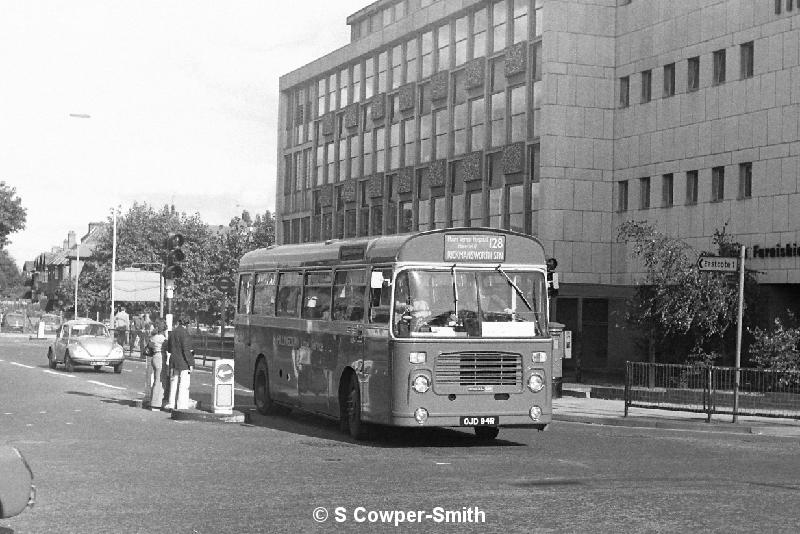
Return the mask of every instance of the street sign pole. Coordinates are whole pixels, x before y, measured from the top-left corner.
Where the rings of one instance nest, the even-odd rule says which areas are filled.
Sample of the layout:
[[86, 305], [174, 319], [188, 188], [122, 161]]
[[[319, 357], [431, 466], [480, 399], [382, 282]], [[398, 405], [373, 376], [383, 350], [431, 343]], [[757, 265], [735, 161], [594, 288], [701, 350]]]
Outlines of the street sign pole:
[[740, 371], [742, 332], [743, 311], [745, 260], [745, 246], [741, 245], [740, 253], [739, 270], [738, 304], [737, 319], [737, 332], [734, 377], [733, 419], [733, 423], [738, 423], [738, 403], [740, 380]]

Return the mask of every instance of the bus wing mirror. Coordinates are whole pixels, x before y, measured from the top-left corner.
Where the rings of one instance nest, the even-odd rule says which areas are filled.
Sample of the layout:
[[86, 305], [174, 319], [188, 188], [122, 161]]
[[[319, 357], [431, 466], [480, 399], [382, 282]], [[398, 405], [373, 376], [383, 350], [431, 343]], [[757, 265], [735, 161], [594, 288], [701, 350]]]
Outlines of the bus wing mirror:
[[381, 289], [384, 285], [385, 279], [384, 281], [383, 273], [378, 271], [373, 271], [371, 274], [371, 289]]

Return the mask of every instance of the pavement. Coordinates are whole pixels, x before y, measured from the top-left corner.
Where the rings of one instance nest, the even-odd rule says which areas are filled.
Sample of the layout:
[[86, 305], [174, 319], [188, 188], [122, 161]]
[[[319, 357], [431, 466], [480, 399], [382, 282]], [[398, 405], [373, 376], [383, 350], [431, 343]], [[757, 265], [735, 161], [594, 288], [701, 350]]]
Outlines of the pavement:
[[628, 417], [624, 416], [623, 388], [584, 384], [564, 383], [562, 389], [562, 397], [553, 400], [553, 420], [558, 421], [615, 426], [668, 429], [694, 431], [765, 435], [800, 438], [800, 419], [749, 416], [739, 415], [737, 424], [732, 422], [732, 414], [714, 414], [710, 423], [706, 422], [707, 416], [703, 413], [683, 411], [629, 407]]

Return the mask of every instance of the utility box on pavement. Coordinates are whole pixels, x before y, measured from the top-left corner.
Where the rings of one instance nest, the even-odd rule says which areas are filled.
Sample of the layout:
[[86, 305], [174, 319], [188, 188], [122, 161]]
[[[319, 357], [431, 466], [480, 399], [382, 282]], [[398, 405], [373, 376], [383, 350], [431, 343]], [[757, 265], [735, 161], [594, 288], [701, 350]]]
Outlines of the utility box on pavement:
[[213, 413], [224, 414], [232, 414], [234, 405], [234, 360], [230, 359], [219, 359], [214, 362], [213, 367], [213, 391], [212, 395]]
[[567, 358], [571, 358], [572, 346], [572, 340], [571, 331], [564, 330], [565, 324], [554, 322], [549, 322], [549, 330], [553, 340], [553, 364], [552, 368], [553, 396], [559, 399], [562, 395], [563, 371], [563, 359]]

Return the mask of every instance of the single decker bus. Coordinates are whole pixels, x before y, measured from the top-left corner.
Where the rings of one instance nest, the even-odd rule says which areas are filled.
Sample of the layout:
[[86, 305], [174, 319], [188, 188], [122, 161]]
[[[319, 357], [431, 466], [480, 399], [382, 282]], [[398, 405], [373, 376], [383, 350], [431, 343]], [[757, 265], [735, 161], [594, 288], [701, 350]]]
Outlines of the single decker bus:
[[409, 427], [473, 427], [478, 438], [495, 439], [500, 427], [521, 426], [544, 429], [552, 417], [552, 338], [548, 332], [548, 306], [545, 251], [535, 237], [510, 231], [474, 227], [427, 231], [420, 233], [276, 246], [252, 251], [241, 257], [237, 282], [237, 311], [235, 321], [235, 381], [254, 390], [255, 408], [264, 415], [294, 408], [339, 419], [342, 430], [357, 439], [364, 439], [369, 424]]

